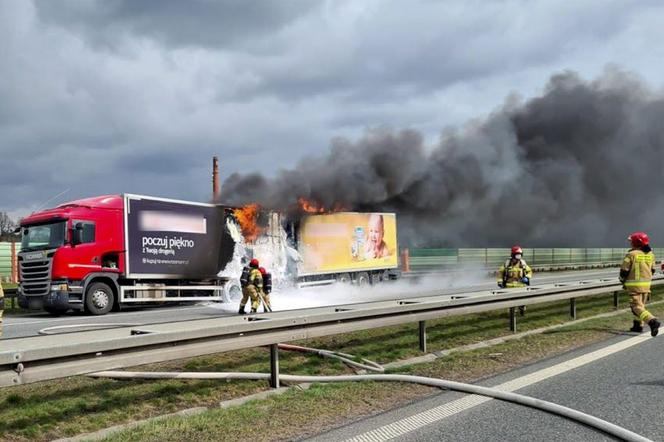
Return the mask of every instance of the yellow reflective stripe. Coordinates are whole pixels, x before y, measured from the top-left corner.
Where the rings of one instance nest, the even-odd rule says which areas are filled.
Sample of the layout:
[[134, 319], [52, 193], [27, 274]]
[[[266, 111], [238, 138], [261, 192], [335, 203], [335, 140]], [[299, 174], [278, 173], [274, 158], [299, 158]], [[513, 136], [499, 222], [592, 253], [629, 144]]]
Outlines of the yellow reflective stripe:
[[653, 316], [646, 310], [645, 310], [638, 316], [640, 321], [644, 322], [651, 316]]
[[651, 286], [651, 282], [649, 281], [627, 281], [624, 283], [625, 287], [649, 287]]

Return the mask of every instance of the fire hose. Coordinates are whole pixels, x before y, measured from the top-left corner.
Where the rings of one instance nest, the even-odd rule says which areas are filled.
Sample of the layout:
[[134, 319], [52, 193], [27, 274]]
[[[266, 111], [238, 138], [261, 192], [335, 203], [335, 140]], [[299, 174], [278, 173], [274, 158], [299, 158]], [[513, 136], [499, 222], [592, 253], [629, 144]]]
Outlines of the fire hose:
[[90, 331], [91, 330], [101, 330], [113, 328], [126, 327], [134, 327], [139, 326], [142, 324], [130, 323], [98, 323], [94, 324], [78, 324], [47, 327], [39, 330], [37, 334], [44, 335], [52, 335], [57, 334], [66, 333], [71, 330], [74, 331], [79, 331], [82, 329]]
[[356, 357], [352, 355], [344, 353], [293, 345], [287, 344], [278, 344], [279, 349], [282, 349], [288, 351], [296, 351], [316, 354], [323, 357], [337, 359], [343, 362], [350, 367], [373, 372], [383, 373], [385, 370], [381, 365], [369, 360], [362, 358], [359, 359], [363, 362], [357, 362]]
[[[302, 383], [355, 382], [360, 381], [397, 382], [406, 382], [490, 397], [544, 411], [570, 419], [594, 428], [607, 434], [629, 442], [652, 442], [651, 440], [636, 433], [614, 424], [574, 409], [543, 400], [519, 394], [476, 385], [447, 380], [410, 375], [388, 374], [373, 374], [322, 376], [292, 375], [280, 374], [279, 379], [287, 382]], [[96, 378], [131, 379], [190, 379], [223, 380], [269, 380], [271, 375], [267, 373], [217, 372], [142, 372], [102, 371], [87, 375]], [[343, 353], [284, 344], [279, 344], [280, 349], [314, 353], [324, 357], [338, 359], [353, 367], [373, 371], [383, 372], [384, 368], [376, 363], [362, 358], [363, 364], [352, 360], [354, 356]]]
[[264, 310], [268, 312], [272, 312], [272, 308], [271, 307], [267, 301], [264, 294], [259, 289], [258, 293], [264, 307]]

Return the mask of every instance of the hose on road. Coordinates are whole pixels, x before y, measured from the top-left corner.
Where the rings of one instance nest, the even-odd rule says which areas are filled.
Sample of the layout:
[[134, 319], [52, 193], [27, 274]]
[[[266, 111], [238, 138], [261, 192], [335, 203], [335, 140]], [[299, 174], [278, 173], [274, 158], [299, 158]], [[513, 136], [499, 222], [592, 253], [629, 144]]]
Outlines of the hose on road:
[[[490, 397], [545, 411], [557, 415], [562, 416], [592, 427], [617, 438], [631, 442], [652, 442], [651, 440], [629, 430], [593, 416], [561, 405], [535, 398], [518, 394], [475, 385], [446, 380], [409, 375], [385, 374], [350, 375], [328, 376], [305, 376], [280, 374], [279, 379], [287, 382], [302, 383], [355, 382], [360, 381], [399, 382], [413, 383], [462, 392]], [[182, 372], [139, 372], [103, 371], [87, 375], [97, 378], [132, 379], [187, 379], [254, 380], [270, 380], [270, 374], [266, 373]]]
[[[410, 375], [388, 374], [373, 374], [322, 376], [308, 376], [279, 374], [280, 380], [296, 383], [318, 383], [372, 381], [389, 382], [407, 382], [494, 398], [537, 409], [568, 418], [623, 440], [631, 442], [652, 442], [643, 436], [604, 420], [571, 408], [539, 399], [514, 393], [476, 385], [447, 380]], [[87, 375], [96, 378], [131, 379], [194, 379], [217, 380], [269, 380], [271, 375], [267, 373], [217, 372], [144, 372], [102, 371]], [[324, 357], [338, 359], [351, 367], [376, 372], [383, 373], [384, 369], [380, 364], [361, 358], [362, 363], [353, 360], [354, 355], [287, 344], [279, 344], [279, 348], [284, 350], [314, 353]]]

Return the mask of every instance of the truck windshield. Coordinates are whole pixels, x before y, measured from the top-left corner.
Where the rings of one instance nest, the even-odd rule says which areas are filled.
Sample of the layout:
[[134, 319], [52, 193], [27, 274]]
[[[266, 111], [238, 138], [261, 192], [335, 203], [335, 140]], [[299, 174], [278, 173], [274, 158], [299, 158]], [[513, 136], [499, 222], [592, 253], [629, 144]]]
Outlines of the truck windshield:
[[22, 231], [22, 237], [21, 250], [24, 251], [56, 248], [63, 245], [65, 239], [66, 225], [65, 221], [59, 221], [61, 222], [24, 227]]

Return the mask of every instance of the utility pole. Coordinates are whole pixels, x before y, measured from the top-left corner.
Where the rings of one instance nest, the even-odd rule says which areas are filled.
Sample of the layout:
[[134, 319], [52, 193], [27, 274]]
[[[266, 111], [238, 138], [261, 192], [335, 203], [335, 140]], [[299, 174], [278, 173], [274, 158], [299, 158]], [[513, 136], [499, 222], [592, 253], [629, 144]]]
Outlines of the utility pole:
[[218, 165], [218, 156], [213, 156], [212, 176], [213, 198], [213, 202], [218, 202], [220, 194], [219, 172]]

